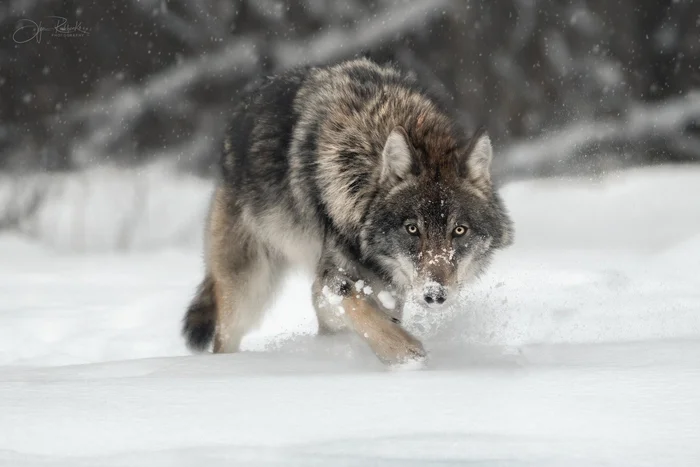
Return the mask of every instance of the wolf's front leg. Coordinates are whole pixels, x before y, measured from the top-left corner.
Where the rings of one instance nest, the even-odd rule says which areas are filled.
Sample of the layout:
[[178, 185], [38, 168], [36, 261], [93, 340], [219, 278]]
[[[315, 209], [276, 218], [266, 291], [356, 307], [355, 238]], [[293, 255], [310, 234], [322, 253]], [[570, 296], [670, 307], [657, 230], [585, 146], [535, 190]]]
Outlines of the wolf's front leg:
[[368, 297], [357, 294], [350, 294], [342, 299], [341, 303], [343, 315], [351, 328], [361, 336], [369, 345], [381, 361], [387, 364], [399, 364], [426, 358], [426, 353], [420, 341], [413, 336], [401, 326], [397, 319], [391, 318], [373, 304]]
[[425, 358], [426, 353], [421, 343], [401, 326], [399, 320], [385, 313], [376, 301], [374, 295], [369, 295], [354, 285], [358, 283], [347, 269], [342, 269], [347, 274], [339, 273], [340, 269], [335, 267], [321, 268], [313, 288], [314, 303], [319, 321], [319, 332], [325, 334], [346, 328], [350, 328], [366, 341], [381, 361], [387, 364], [397, 364]]

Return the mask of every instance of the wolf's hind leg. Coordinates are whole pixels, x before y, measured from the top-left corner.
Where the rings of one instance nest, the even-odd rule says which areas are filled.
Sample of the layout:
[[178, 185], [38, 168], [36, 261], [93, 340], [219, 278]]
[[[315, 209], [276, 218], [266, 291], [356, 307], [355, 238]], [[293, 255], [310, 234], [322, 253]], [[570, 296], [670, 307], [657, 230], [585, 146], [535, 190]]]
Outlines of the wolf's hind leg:
[[[245, 334], [259, 324], [284, 272], [286, 261], [270, 247], [262, 242], [256, 232], [257, 227], [244, 217], [238, 204], [232, 201], [225, 189], [218, 188], [214, 194], [209, 218], [206, 242], [208, 299], [205, 304], [213, 304], [215, 325], [209, 337], [214, 339], [213, 351], [216, 353], [237, 351]], [[203, 346], [199, 345], [198, 349], [203, 350]]]
[[284, 269], [284, 260], [262, 247], [252, 248], [250, 244], [242, 245], [246, 250], [244, 260], [221, 265], [225, 267], [215, 275], [214, 285], [217, 307], [217, 321], [213, 351], [218, 353], [238, 352], [242, 338], [250, 331], [259, 325], [270, 302], [279, 285]]

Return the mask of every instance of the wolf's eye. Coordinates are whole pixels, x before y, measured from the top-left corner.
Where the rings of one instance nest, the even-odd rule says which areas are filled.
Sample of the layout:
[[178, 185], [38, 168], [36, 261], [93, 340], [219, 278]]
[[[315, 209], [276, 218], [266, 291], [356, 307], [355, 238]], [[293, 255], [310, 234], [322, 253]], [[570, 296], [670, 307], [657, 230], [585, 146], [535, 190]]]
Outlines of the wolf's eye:
[[453, 231], [453, 235], [456, 237], [460, 237], [464, 235], [467, 231], [467, 228], [464, 226], [457, 226]]
[[411, 235], [418, 235], [419, 230], [416, 224], [407, 224], [405, 227], [407, 232]]

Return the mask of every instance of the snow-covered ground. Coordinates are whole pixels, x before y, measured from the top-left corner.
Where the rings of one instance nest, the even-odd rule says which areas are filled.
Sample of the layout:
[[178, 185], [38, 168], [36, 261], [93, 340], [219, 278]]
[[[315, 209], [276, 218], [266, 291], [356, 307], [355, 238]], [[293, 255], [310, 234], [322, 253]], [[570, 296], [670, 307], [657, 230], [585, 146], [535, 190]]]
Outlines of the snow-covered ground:
[[61, 253], [7, 233], [0, 237], [0, 466], [308, 465], [645, 466], [700, 466], [700, 169], [696, 167], [661, 167], [619, 173], [595, 180], [576, 179], [522, 182], [504, 187], [503, 194], [516, 222], [516, 245], [498, 256], [489, 273], [466, 292], [460, 308], [440, 313], [410, 309], [411, 327], [424, 338], [431, 355], [425, 370], [393, 372], [382, 367], [362, 344], [351, 337], [316, 338], [307, 277], [291, 276], [263, 328], [244, 342], [249, 351], [235, 355], [188, 356], [179, 335], [179, 322], [202, 269], [200, 251], [181, 248], [137, 253], [77, 255]]

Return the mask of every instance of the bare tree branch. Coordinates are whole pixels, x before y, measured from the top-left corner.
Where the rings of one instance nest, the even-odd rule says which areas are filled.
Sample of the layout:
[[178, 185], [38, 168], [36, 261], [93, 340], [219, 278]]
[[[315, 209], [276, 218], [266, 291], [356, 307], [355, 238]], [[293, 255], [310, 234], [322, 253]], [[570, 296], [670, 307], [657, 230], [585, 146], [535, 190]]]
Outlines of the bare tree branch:
[[77, 104], [73, 109], [59, 116], [68, 121], [85, 121], [92, 127], [87, 140], [76, 142], [75, 149], [78, 162], [91, 157], [100, 152], [110, 143], [119, 139], [127, 132], [131, 130], [138, 116], [148, 109], [178, 102], [187, 87], [198, 81], [208, 79], [225, 79], [237, 74], [249, 74], [258, 63], [254, 50], [254, 41], [245, 39], [233, 42], [213, 53], [206, 54], [171, 67], [153, 76], [140, 86], [131, 86], [107, 98], [99, 96], [90, 101]]
[[[98, 96], [85, 103], [80, 103], [60, 117], [66, 121], [84, 121], [91, 127], [86, 139], [77, 139], [73, 147], [76, 163], [86, 163], [105, 150], [111, 143], [119, 140], [132, 129], [137, 119], [144, 111], [177, 102], [187, 87], [202, 80], [230, 78], [232, 74], [251, 74], [251, 70], [259, 64], [254, 40], [250, 38], [240, 38], [229, 43], [219, 50], [173, 66], [151, 77], [143, 85], [133, 85], [116, 93], [110, 97]], [[330, 30], [309, 41], [290, 42], [286, 40], [276, 41], [272, 46], [277, 68], [288, 68], [304, 63], [324, 62], [338, 57], [350, 50], [358, 50], [390, 40], [400, 33], [416, 28], [433, 19], [446, 14], [458, 4], [453, 0], [424, 0], [407, 5], [403, 2], [389, 2], [382, 13], [361, 23], [355, 28], [338, 31]]]
[[328, 62], [344, 57], [351, 53], [394, 40], [400, 33], [410, 30], [416, 30], [431, 20], [449, 14], [451, 10], [457, 8], [458, 4], [455, 0], [421, 0], [409, 3], [398, 1], [394, 1], [380, 13], [359, 23], [356, 27], [341, 30], [333, 29], [319, 34], [310, 40], [284, 41], [278, 43], [274, 50], [275, 62], [282, 68], [288, 68], [303, 63], [314, 64]]
[[[626, 141], [645, 140], [655, 137], [674, 138], [682, 134], [685, 126], [692, 120], [700, 119], [700, 92], [696, 91], [656, 103], [636, 104], [630, 107], [622, 119], [611, 119], [599, 121], [589, 121], [571, 124], [561, 129], [546, 133], [538, 138], [509, 146], [500, 155], [499, 170], [513, 175], [522, 175], [538, 173], [546, 166], [563, 162], [573, 157], [577, 151], [588, 145]], [[700, 159], [700, 153], [696, 153], [694, 157]]]

